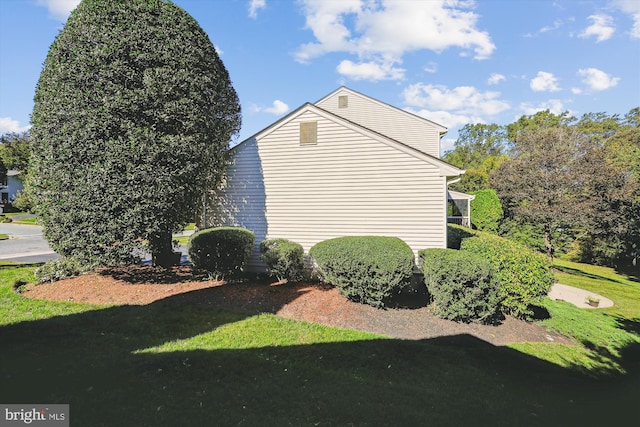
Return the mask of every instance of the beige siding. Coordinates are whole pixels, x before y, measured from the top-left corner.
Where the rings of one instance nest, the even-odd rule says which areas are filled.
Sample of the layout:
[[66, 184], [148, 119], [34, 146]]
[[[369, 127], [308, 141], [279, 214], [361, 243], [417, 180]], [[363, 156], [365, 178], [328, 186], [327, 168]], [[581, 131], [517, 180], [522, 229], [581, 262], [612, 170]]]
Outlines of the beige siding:
[[[260, 140], [258, 144], [264, 179], [268, 225], [267, 238], [288, 238], [301, 244], [307, 252], [316, 243], [329, 238], [352, 235], [380, 235], [397, 236], [404, 240], [416, 251], [428, 247], [442, 247], [446, 246], [445, 225], [445, 177], [440, 177], [437, 168], [385, 144], [374, 140], [308, 111]], [[318, 120], [318, 144], [309, 146], [300, 146], [298, 139], [299, 122]]]
[[254, 232], [256, 239], [253, 253], [248, 266], [250, 270], [259, 271], [264, 269], [259, 257], [259, 243], [267, 237], [267, 223], [265, 202], [266, 194], [256, 140], [252, 139], [244, 142], [233, 150], [232, 162], [227, 169], [227, 175], [217, 198], [212, 204], [208, 221], [213, 226], [235, 226], [244, 227]]
[[[228, 169], [226, 186], [220, 193], [220, 200], [215, 215], [215, 225], [243, 226], [256, 232], [256, 247], [249, 266], [254, 270], [263, 268], [259, 260], [258, 243], [265, 238], [286, 238], [300, 243], [307, 253], [314, 244], [330, 238], [353, 235], [379, 235], [400, 237], [416, 252], [426, 247], [446, 247], [446, 180], [437, 166], [342, 124], [328, 116], [317, 113], [310, 107], [279, 124], [273, 129], [243, 143], [234, 150], [234, 162]], [[317, 145], [300, 145], [300, 123], [317, 121]]]
[[[354, 92], [345, 88], [342, 88], [315, 104], [321, 108], [396, 140], [435, 157], [440, 159], [440, 131], [445, 129], [435, 124], [406, 112]], [[346, 108], [339, 108], [339, 96], [348, 96], [348, 103]]]

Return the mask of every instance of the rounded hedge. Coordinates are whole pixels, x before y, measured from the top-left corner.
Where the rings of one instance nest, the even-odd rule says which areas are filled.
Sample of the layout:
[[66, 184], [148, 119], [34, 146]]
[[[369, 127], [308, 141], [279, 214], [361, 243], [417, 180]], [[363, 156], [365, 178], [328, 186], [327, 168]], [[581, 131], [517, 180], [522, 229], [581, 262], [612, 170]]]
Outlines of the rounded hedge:
[[543, 254], [534, 252], [516, 242], [483, 232], [479, 232], [473, 237], [462, 240], [461, 251], [476, 253], [490, 261], [494, 268], [499, 282], [503, 312], [521, 318], [530, 318], [533, 314], [532, 305], [542, 305], [542, 298], [547, 295], [554, 280], [553, 272], [547, 259]]
[[351, 300], [371, 305], [377, 307], [384, 307], [389, 297], [399, 292], [409, 284], [413, 273], [414, 261], [414, 254], [410, 247], [401, 239], [393, 237], [369, 236], [351, 236], [332, 239], [318, 243], [310, 249], [310, 254], [317, 266], [318, 271], [325, 280], [339, 289], [342, 295]]
[[262, 241], [260, 245], [260, 250], [262, 254], [261, 259], [267, 267], [269, 274], [280, 280], [296, 281], [301, 279], [303, 275], [304, 263], [304, 248], [299, 244], [286, 239], [272, 239]]
[[476, 254], [449, 249], [438, 249], [423, 249], [419, 253], [419, 258], [427, 289], [433, 300], [434, 304], [433, 311], [439, 317], [453, 321], [489, 323], [500, 310], [500, 300], [498, 282], [493, 268], [489, 261]]
[[454, 249], [460, 249], [461, 243], [463, 239], [474, 236], [477, 233], [473, 229], [459, 225], [453, 224], [447, 224], [447, 248]]
[[241, 273], [252, 252], [255, 239], [254, 233], [248, 229], [232, 227], [219, 227], [217, 228], [205, 229], [193, 234], [189, 240], [188, 249], [188, 255], [195, 268], [206, 270], [218, 277], [225, 278], [232, 277]]

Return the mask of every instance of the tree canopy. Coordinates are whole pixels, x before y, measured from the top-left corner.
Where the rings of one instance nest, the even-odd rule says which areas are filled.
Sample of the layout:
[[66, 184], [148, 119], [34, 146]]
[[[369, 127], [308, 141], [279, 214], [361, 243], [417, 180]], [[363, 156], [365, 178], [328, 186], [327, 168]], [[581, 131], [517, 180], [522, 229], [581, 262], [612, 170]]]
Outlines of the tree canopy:
[[31, 154], [31, 149], [29, 141], [29, 132], [15, 133], [11, 132], [6, 134], [0, 135], [0, 161], [2, 161], [8, 169], [18, 170], [26, 172], [28, 167]]
[[445, 154], [444, 159], [466, 170], [467, 174], [455, 186], [456, 190], [470, 192], [489, 189], [496, 190], [504, 209], [504, 217], [500, 222], [499, 233], [546, 252], [550, 257], [559, 249], [581, 261], [620, 266], [637, 264], [640, 253], [640, 129], [640, 108], [636, 107], [623, 116], [601, 113], [588, 113], [579, 118], [571, 117], [568, 112], [554, 114], [547, 110], [523, 117], [505, 126], [478, 124], [464, 126], [453, 150]]
[[456, 141], [453, 150], [445, 153], [442, 160], [467, 170], [460, 182], [454, 185], [456, 190], [466, 192], [477, 191], [490, 188], [489, 175], [506, 157], [505, 155], [510, 144], [506, 138], [506, 128], [493, 124], [466, 124], [459, 132], [459, 137]]
[[33, 167], [31, 184], [47, 238], [55, 251], [66, 256], [77, 256], [92, 263], [111, 264], [131, 261], [147, 241], [158, 263], [164, 264], [171, 251], [171, 234], [192, 220], [205, 189], [216, 185], [222, 173], [230, 140], [239, 130], [241, 119], [239, 102], [227, 71], [206, 34], [189, 14], [170, 2], [161, 0], [84, 0], [73, 12], [51, 46], [37, 85], [32, 116]]

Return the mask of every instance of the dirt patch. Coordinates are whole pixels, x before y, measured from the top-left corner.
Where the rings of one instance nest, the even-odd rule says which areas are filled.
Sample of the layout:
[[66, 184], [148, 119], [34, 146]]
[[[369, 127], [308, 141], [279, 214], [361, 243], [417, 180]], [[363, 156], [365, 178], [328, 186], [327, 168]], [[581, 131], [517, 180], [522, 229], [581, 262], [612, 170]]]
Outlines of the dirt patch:
[[571, 344], [571, 339], [549, 331], [538, 324], [521, 321], [508, 316], [498, 325], [463, 324], [436, 318], [425, 304], [419, 304], [414, 308], [399, 308], [383, 310], [350, 301], [341, 296], [338, 290], [328, 285], [309, 283], [283, 284], [260, 280], [231, 283], [213, 280], [204, 275], [194, 275], [190, 267], [177, 267], [169, 271], [146, 266], [117, 269], [105, 269], [78, 277], [53, 283], [25, 286], [22, 294], [28, 298], [89, 303], [94, 304], [143, 305], [171, 297], [182, 304], [197, 305], [224, 310], [274, 313], [282, 317], [383, 334], [395, 338], [415, 340], [454, 335], [469, 334], [495, 345], [503, 345], [515, 342], [551, 342]]

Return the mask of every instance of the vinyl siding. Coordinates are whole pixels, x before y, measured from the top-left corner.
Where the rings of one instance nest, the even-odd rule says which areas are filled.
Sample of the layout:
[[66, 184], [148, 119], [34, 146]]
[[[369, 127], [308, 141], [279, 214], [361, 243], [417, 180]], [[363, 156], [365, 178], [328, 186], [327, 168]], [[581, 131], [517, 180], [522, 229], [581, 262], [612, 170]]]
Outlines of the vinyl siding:
[[[342, 88], [315, 104], [323, 109], [389, 137], [435, 157], [440, 159], [440, 130], [446, 130], [433, 123], [391, 106], [379, 102], [345, 88]], [[348, 96], [348, 105], [345, 109], [339, 107], [339, 96]]]
[[[408, 243], [415, 252], [426, 247], [446, 247], [446, 198], [445, 179], [435, 166], [311, 111], [305, 111], [258, 140], [248, 140], [235, 150], [234, 163], [229, 167], [226, 187], [221, 193], [221, 204], [218, 209], [218, 222], [222, 224], [243, 226], [256, 232], [257, 245], [263, 238], [286, 238], [301, 244], [307, 253], [314, 244], [330, 238], [353, 235], [375, 235], [396, 236]], [[300, 145], [300, 122], [317, 122], [317, 145]], [[260, 265], [257, 246], [250, 265], [255, 268]]]
[[248, 264], [248, 269], [254, 271], [263, 271], [264, 267], [259, 258], [259, 243], [267, 237], [267, 224], [265, 202], [266, 195], [256, 140], [250, 139], [237, 146], [233, 151], [232, 163], [228, 166], [225, 179], [212, 205], [208, 219], [208, 224], [214, 226], [230, 226], [245, 227], [255, 233], [255, 243], [253, 252]]

